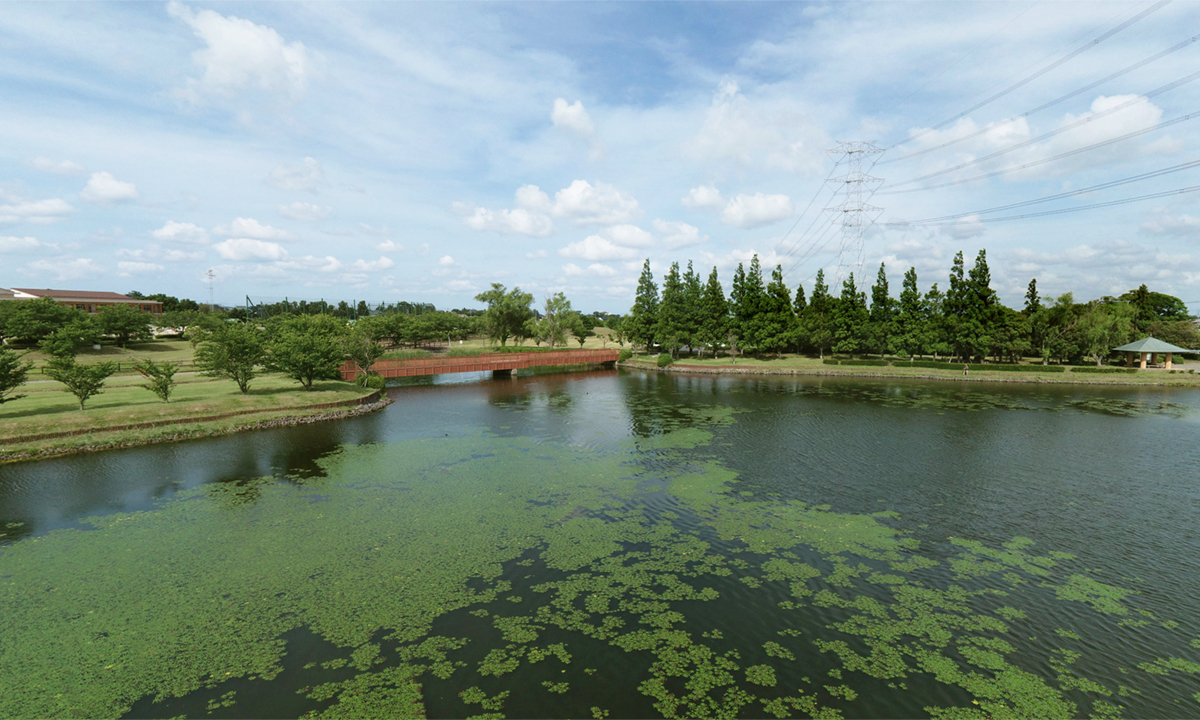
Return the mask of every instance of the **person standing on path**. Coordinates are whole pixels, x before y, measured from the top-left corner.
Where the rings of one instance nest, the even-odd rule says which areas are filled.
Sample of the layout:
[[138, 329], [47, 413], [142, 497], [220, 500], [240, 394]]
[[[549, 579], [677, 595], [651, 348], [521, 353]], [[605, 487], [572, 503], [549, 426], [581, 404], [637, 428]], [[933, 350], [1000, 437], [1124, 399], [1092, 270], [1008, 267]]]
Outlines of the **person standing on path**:
[[968, 375], [969, 365], [970, 364], [964, 364], [963, 371], [963, 375], [966, 376]]

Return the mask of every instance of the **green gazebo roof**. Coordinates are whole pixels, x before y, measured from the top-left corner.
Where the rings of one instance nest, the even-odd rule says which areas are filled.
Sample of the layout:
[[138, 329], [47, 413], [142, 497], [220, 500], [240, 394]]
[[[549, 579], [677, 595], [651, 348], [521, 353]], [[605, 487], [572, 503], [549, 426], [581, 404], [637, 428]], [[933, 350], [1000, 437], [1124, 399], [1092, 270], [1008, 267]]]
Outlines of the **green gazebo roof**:
[[1194, 353], [1198, 351], [1182, 348], [1165, 342], [1152, 337], [1148, 337], [1113, 349], [1115, 351], [1137, 352], [1150, 353]]

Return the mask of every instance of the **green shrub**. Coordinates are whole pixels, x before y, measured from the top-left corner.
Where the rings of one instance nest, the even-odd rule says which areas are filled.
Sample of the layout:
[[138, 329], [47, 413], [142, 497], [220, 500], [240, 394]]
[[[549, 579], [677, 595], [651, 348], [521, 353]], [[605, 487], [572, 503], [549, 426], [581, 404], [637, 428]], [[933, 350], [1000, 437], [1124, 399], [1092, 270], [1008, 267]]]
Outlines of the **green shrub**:
[[889, 365], [890, 363], [882, 359], [864, 359], [852, 360], [844, 360], [840, 361], [840, 365], [851, 366], [885, 367]]
[[633, 354], [631, 350], [627, 349], [622, 349], [619, 354], [618, 358], [618, 362], [624, 362], [632, 358]]
[[1066, 371], [1066, 366], [1045, 366], [1038, 364], [1027, 365], [1025, 364], [982, 364], [972, 366], [972, 369], [982, 371], [1026, 372], [1053, 373], [1062, 373]]
[[361, 375], [355, 379], [355, 385], [361, 388], [377, 389], [383, 389], [386, 385], [386, 379], [378, 375]]
[[666, 367], [674, 362], [674, 360], [670, 354], [666, 353], [663, 353], [658, 356], [657, 361], [657, 366], [660, 368]]
[[1122, 373], [1131, 374], [1138, 372], [1138, 368], [1108, 367], [1099, 367], [1093, 366], [1091, 367], [1075, 367], [1071, 369], [1071, 373], [1089, 373], [1112, 374], [1118, 374]]
[[912, 361], [905, 363], [897, 363], [897, 367], [908, 367], [928, 369], [953, 370], [961, 370], [962, 366], [961, 364], [936, 361]]

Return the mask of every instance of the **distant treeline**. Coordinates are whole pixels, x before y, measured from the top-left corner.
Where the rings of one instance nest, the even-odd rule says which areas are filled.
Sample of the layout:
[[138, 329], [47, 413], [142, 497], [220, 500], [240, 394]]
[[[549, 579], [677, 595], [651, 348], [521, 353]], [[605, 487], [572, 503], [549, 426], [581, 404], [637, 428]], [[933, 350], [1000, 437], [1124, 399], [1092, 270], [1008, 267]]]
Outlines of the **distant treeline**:
[[936, 283], [925, 293], [919, 292], [916, 268], [906, 271], [898, 299], [891, 296], [885, 265], [881, 264], [869, 295], [859, 290], [852, 273], [844, 280], [837, 295], [831, 293], [822, 270], [818, 272], [809, 294], [801, 284], [792, 292], [784, 285], [782, 268], [777, 266], [765, 281], [757, 255], [746, 268], [740, 263], [734, 274], [730, 296], [726, 298], [715, 267], [704, 283], [688, 261], [686, 271], [673, 262], [659, 290], [646, 260], [638, 285], [635, 302], [623, 324], [624, 333], [639, 346], [657, 346], [675, 356], [683, 347], [708, 353], [746, 351], [761, 354], [795, 352], [950, 357], [971, 361], [989, 358], [1013, 362], [1032, 356], [1047, 362], [1103, 361], [1112, 348], [1147, 335], [1188, 348], [1200, 348], [1200, 336], [1181, 299], [1148, 290], [1145, 285], [1121, 295], [1077, 303], [1070, 292], [1045, 301], [1039, 296], [1036, 279], [1030, 281], [1021, 311], [1002, 305], [991, 286], [986, 251], [980, 251], [971, 270], [966, 269], [962, 252], [956, 254], [944, 292]]

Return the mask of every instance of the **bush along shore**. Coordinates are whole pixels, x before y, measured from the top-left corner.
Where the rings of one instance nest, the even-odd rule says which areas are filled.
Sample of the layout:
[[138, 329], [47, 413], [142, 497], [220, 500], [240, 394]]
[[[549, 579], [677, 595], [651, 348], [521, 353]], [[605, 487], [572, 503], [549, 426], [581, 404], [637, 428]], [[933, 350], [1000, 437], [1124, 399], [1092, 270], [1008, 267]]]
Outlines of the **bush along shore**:
[[728, 360], [696, 362], [684, 357], [674, 361], [665, 353], [658, 356], [639, 356], [623, 353], [619, 365], [626, 368], [667, 372], [721, 375], [800, 375], [846, 377], [904, 378], [984, 382], [1010, 382], [1074, 384], [1159, 385], [1200, 387], [1200, 375], [1193, 370], [1156, 371], [1151, 374], [1120, 367], [1069, 366], [1030, 364], [1014, 365], [992, 364], [969, 364], [964, 374], [964, 364], [933, 361], [908, 361], [897, 359], [848, 359], [831, 358], [817, 359], [786, 357], [782, 359], [738, 364]]
[[[153, 423], [140, 427], [117, 429], [99, 428], [93, 431], [64, 433], [52, 438], [27, 439], [21, 443], [0, 447], [0, 463], [34, 460], [63, 455], [133, 447], [143, 445], [219, 436], [239, 432], [306, 424], [356, 417], [380, 410], [393, 402], [386, 392], [378, 391], [359, 399], [335, 403], [322, 403], [306, 408], [302, 407], [266, 409], [254, 414], [270, 414], [275, 416], [254, 421], [230, 420], [245, 413], [231, 413], [222, 417], [183, 419], [177, 421]], [[332, 405], [345, 407], [345, 409], [327, 409]]]

